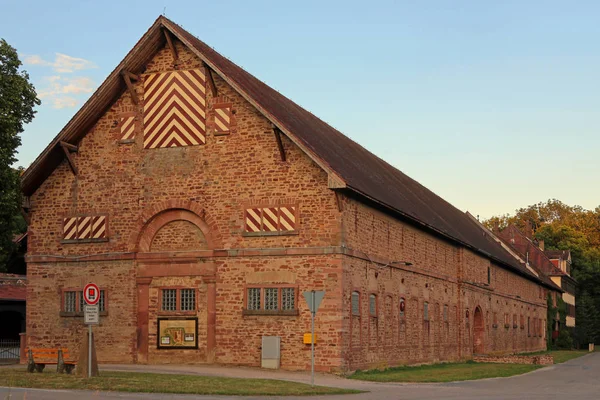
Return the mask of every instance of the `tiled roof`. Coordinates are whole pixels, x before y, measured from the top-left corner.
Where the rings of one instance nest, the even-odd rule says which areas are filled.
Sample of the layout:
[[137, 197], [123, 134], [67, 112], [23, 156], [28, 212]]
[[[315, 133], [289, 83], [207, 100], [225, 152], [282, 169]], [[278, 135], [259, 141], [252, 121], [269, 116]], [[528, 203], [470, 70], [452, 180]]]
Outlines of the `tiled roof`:
[[13, 274], [0, 273], [0, 300], [20, 300], [24, 301], [26, 298], [26, 276]]
[[570, 251], [568, 250], [545, 250], [544, 253], [551, 259], [559, 259], [568, 260], [570, 256]]

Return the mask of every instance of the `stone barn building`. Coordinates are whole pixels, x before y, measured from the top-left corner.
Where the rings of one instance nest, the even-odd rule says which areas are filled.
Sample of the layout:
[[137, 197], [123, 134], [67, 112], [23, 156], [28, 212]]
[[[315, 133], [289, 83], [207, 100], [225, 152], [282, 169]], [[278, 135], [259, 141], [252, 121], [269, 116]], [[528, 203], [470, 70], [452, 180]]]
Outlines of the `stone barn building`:
[[22, 189], [28, 201], [27, 340], [30, 346], [66, 346], [77, 349], [84, 333], [81, 290], [87, 282], [96, 282], [101, 290], [101, 324], [95, 329], [99, 362], [119, 363], [213, 363], [261, 366], [261, 337], [279, 336], [281, 368], [301, 370], [310, 367], [310, 346], [303, 343], [303, 334], [310, 331], [310, 315], [301, 292], [320, 289], [327, 292], [316, 318], [316, 367], [325, 372], [390, 365], [468, 359], [474, 354], [545, 350], [546, 291], [555, 287], [537, 277], [480, 228], [476, 221], [245, 71], [162, 15], [23, 175]]

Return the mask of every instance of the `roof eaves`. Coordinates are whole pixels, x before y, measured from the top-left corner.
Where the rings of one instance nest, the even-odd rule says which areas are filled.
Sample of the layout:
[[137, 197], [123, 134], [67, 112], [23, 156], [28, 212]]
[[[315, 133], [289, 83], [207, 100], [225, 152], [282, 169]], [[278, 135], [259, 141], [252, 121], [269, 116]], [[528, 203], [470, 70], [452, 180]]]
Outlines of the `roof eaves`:
[[[346, 187], [346, 183], [338, 173], [324, 160], [320, 157], [301, 140], [295, 135], [280, 121], [246, 92], [240, 86], [237, 82], [229, 77], [208, 57], [204, 54], [191, 43], [179, 29], [184, 30], [179, 25], [164, 17], [159, 22], [181, 41], [185, 45], [191, 50], [210, 68], [214, 71], [229, 85], [254, 107], [304, 152], [328, 174], [328, 186], [332, 189], [340, 189]], [[200, 41], [200, 39], [196, 38], [194, 39]]]
[[[98, 119], [99, 112], [91, 113], [90, 109], [95, 107], [105, 110], [110, 106], [114, 97], [110, 92], [116, 90], [117, 85], [122, 87], [120, 94], [125, 90], [125, 86], [120, 77], [121, 70], [128, 68], [129, 64], [133, 62], [145, 46], [150, 44], [154, 31], [160, 27], [160, 22], [164, 17], [160, 16], [138, 41], [125, 57], [109, 75], [78, 111], [67, 123], [42, 152], [23, 173], [21, 177], [21, 188], [25, 195], [32, 195], [60, 163], [63, 159], [63, 155], [57, 155], [59, 142], [64, 141], [73, 144], [73, 138], [77, 143], [81, 138], [81, 133], [94, 124]], [[61, 158], [57, 163], [49, 168], [43, 164], [47, 162], [54, 162], [51, 158], [54, 154], [54, 160]]]

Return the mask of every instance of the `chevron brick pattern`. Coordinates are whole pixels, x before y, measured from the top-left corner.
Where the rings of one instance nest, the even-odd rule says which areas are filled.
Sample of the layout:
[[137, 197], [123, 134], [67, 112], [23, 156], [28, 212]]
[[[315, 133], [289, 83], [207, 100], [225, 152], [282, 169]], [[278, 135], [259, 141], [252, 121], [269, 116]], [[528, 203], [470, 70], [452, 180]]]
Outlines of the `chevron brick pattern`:
[[131, 114], [125, 115], [125, 114], [120, 117], [120, 123], [119, 121], [120, 128], [121, 140], [135, 139], [135, 114]]
[[199, 69], [149, 74], [144, 81], [144, 149], [171, 147], [189, 146], [205, 144], [206, 138], [206, 79], [203, 70]]
[[63, 219], [63, 240], [71, 240], [75, 241], [80, 240], [103, 240], [107, 238], [107, 217], [104, 215], [96, 215], [92, 216], [68, 217]]
[[250, 233], [259, 233], [263, 232], [267, 233], [288, 232], [297, 230], [297, 223], [296, 206], [283, 206], [273, 207], [252, 208], [247, 208], [245, 211], [245, 232]]

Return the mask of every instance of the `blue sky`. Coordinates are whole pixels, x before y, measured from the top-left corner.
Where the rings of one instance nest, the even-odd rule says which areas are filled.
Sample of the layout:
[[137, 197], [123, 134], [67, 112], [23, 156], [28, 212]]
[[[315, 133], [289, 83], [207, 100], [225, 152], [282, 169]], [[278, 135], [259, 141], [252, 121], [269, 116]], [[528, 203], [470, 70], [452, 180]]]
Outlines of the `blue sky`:
[[166, 15], [238, 64], [461, 209], [483, 217], [510, 212], [516, 208], [552, 198], [589, 208], [599, 207], [600, 135], [600, 53], [597, 46], [600, 41], [600, 2], [508, 1], [499, 2], [463, 1], [301, 1], [123, 1], [3, 1], [0, 36], [16, 47], [42, 99], [36, 119], [25, 129], [18, 165], [29, 165], [140, 38], [166, 6]]

